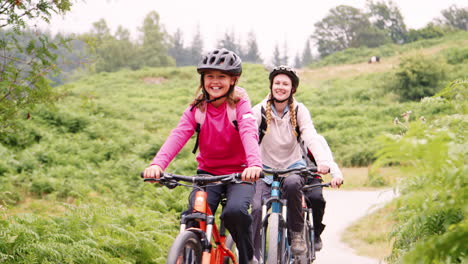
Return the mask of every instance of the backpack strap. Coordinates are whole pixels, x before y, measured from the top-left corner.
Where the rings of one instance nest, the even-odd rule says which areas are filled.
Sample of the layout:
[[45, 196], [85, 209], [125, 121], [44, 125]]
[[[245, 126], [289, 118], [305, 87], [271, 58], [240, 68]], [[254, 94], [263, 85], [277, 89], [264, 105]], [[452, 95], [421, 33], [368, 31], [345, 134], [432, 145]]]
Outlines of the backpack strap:
[[195, 131], [197, 135], [196, 136], [196, 140], [192, 153], [195, 154], [198, 148], [199, 140], [199, 134], [201, 127], [205, 120], [206, 116], [206, 111], [201, 112], [198, 108], [194, 108], [195, 112], [195, 118], [196, 124]]
[[236, 110], [237, 104], [234, 106], [230, 106], [232, 105], [228, 104], [226, 109], [227, 111], [228, 118], [230, 122], [234, 127], [237, 131], [239, 131], [237, 119], [237, 114]]
[[310, 150], [305, 146], [305, 144], [304, 140], [302, 140], [301, 136], [301, 132], [299, 128], [299, 125], [297, 121], [297, 115], [299, 107], [299, 105], [297, 105], [296, 108], [296, 128], [295, 128], [297, 135], [297, 141], [299, 142], [302, 154], [302, 156], [305, 161], [307, 166], [316, 166], [316, 162], [314, 157]]
[[299, 105], [297, 105], [295, 109], [296, 123], [295, 130], [297, 135], [297, 139], [300, 144], [301, 141], [301, 132], [299, 127], [297, 115], [299, 107]]
[[258, 129], [259, 139], [259, 145], [260, 145], [264, 136], [266, 132], [267, 127], [266, 116], [266, 112], [262, 104], [261, 109], [261, 121], [260, 125]]

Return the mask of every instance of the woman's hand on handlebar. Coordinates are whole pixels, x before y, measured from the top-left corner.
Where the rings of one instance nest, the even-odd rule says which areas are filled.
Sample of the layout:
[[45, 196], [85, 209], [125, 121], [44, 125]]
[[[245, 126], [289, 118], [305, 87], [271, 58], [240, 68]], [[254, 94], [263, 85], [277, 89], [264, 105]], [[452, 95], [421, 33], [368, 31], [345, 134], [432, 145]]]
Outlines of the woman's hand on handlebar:
[[340, 188], [341, 184], [342, 186], [343, 180], [342, 178], [332, 178], [331, 181], [331, 187], [334, 188]]
[[255, 167], [249, 167], [243, 170], [245, 171], [242, 172], [241, 179], [243, 181], [247, 181], [254, 182], [258, 180], [259, 179], [262, 172], [262, 168], [253, 166]]
[[151, 166], [145, 169], [143, 175], [144, 173], [143, 178], [154, 178], [159, 179], [163, 171], [161, 167], [157, 165], [151, 165]]

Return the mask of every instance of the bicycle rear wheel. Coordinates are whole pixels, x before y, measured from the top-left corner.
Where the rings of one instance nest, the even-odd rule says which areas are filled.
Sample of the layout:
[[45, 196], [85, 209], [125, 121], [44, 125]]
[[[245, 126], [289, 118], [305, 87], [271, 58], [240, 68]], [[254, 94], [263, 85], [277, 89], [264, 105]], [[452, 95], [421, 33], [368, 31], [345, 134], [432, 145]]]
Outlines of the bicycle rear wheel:
[[272, 213], [268, 219], [268, 229], [267, 234], [268, 241], [267, 264], [276, 264], [280, 263], [281, 259], [281, 246], [283, 243], [283, 238], [280, 225], [280, 215], [277, 213]]
[[[232, 252], [233, 252], [237, 260], [238, 258], [238, 251], [231, 235], [229, 235], [226, 239], [225, 246]], [[224, 257], [224, 261], [223, 262], [224, 264], [228, 264], [233, 263], [232, 259], [228, 257]]]
[[202, 245], [200, 240], [198, 236], [194, 232], [188, 231], [184, 231], [177, 236], [170, 249], [166, 263], [167, 264], [196, 264], [201, 263], [202, 257]]

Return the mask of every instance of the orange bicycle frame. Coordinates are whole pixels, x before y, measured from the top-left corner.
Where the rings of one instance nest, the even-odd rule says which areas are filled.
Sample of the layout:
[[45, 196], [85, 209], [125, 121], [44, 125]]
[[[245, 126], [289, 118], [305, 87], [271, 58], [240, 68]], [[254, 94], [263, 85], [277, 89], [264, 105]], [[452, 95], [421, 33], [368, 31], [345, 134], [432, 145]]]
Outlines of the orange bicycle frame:
[[[204, 250], [202, 258], [202, 264], [219, 263], [223, 263], [225, 257], [231, 258], [234, 264], [237, 264], [237, 261], [233, 253], [225, 246], [226, 236], [219, 233], [216, 223], [214, 222], [210, 224], [203, 220], [199, 220], [199, 229], [203, 231], [206, 235], [209, 243], [211, 244], [210, 250]], [[196, 191], [193, 209], [196, 212], [203, 213], [209, 216], [213, 216], [207, 200], [207, 191]], [[211, 242], [211, 236], [214, 242], [215, 246]]]

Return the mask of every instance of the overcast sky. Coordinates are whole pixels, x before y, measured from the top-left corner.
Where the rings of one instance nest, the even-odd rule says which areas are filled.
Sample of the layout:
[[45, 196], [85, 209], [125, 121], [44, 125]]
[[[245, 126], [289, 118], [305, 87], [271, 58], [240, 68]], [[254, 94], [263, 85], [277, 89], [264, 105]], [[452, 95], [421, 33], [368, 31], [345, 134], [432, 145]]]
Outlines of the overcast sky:
[[[235, 33], [235, 37], [244, 45], [249, 31], [253, 31], [256, 35], [262, 58], [269, 62], [272, 56], [275, 45], [278, 45], [282, 53], [286, 42], [291, 62], [297, 53], [302, 53], [307, 39], [312, 34], [314, 24], [325, 17], [331, 8], [344, 4], [364, 10], [366, 0], [240, 0], [232, 1], [210, 0], [79, 0], [74, 5], [71, 12], [62, 17], [56, 15], [48, 26], [53, 33], [62, 32], [70, 32], [81, 33], [89, 31], [93, 22], [104, 18], [114, 34], [116, 28], [120, 25], [132, 32], [132, 37], [136, 38], [144, 17], [151, 11], [156, 11], [160, 16], [160, 21], [168, 33], [173, 34], [178, 28], [182, 30], [186, 44], [190, 44], [194, 33], [199, 26], [206, 50], [213, 49], [218, 41], [223, 37], [226, 31]], [[440, 11], [455, 3], [459, 7], [467, 7], [467, 0], [393, 0], [398, 6], [405, 20], [407, 27], [417, 29], [423, 27], [434, 18], [441, 16]]]

